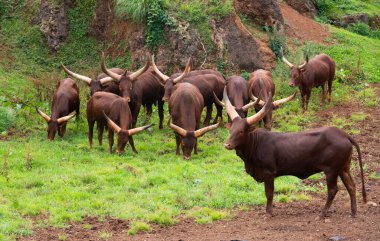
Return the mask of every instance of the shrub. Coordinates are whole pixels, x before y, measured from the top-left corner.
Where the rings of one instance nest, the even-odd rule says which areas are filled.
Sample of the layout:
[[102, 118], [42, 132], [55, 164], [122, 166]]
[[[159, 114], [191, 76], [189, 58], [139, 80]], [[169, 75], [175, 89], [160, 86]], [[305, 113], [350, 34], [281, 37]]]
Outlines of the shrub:
[[14, 120], [14, 114], [13, 110], [9, 108], [3, 107], [0, 106], [0, 132], [2, 132], [7, 131], [10, 126], [11, 126]]
[[380, 30], [373, 30], [366, 24], [362, 22], [357, 22], [359, 23], [356, 23], [349, 25], [347, 29], [352, 32], [356, 33], [360, 35], [369, 37], [373, 38], [377, 38], [380, 39]]
[[264, 29], [267, 33], [269, 37], [269, 46], [275, 54], [277, 58], [280, 58], [281, 56], [281, 49], [284, 49], [286, 52], [286, 40], [285, 36], [282, 32], [281, 33], [277, 27], [277, 25], [275, 25], [272, 27], [266, 25], [265, 24]]

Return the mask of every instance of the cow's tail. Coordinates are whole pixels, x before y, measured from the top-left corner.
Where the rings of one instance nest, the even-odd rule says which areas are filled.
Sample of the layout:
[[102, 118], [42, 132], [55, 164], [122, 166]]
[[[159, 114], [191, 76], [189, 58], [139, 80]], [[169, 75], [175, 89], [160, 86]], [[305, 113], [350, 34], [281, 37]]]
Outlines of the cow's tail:
[[361, 175], [362, 188], [362, 192], [363, 202], [366, 203], [367, 201], [367, 196], [365, 188], [364, 179], [364, 175], [362, 162], [361, 151], [359, 146], [355, 140], [351, 137], [350, 136], [348, 137], [350, 141], [355, 147], [357, 151], [358, 155], [359, 162]]

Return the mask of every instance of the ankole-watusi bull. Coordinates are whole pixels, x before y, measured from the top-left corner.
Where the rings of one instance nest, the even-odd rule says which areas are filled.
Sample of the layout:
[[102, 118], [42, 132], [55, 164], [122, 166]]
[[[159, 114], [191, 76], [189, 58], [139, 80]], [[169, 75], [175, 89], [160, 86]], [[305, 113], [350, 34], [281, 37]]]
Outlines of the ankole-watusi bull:
[[130, 129], [132, 121], [132, 117], [128, 102], [126, 99], [112, 93], [104, 92], [96, 92], [90, 99], [87, 105], [87, 117], [89, 129], [88, 140], [89, 138], [90, 147], [92, 147], [93, 129], [95, 122], [97, 123], [99, 145], [102, 145], [102, 136], [104, 127], [108, 124], [109, 153], [112, 153], [112, 148], [114, 140], [114, 132], [117, 132], [117, 148], [116, 152], [119, 154], [123, 153], [128, 139], [134, 153], [137, 153], [134, 144], [132, 136], [150, 127], [151, 125]]
[[196, 86], [199, 90], [203, 97], [204, 103], [206, 107], [206, 116], [203, 123], [203, 126], [209, 126], [212, 115], [212, 106], [214, 102], [217, 110], [217, 114], [213, 122], [213, 124], [217, 123], [218, 118], [222, 118], [222, 107], [216, 103], [213, 93], [214, 91], [218, 98], [222, 98], [223, 93], [223, 89], [225, 85], [225, 80], [223, 76], [217, 71], [213, 70], [208, 70], [190, 71], [191, 58], [187, 63], [184, 73], [180, 74], [175, 74], [170, 77], [162, 73], [156, 66], [154, 60], [154, 56], [152, 56], [152, 65], [154, 69], [164, 84], [165, 91], [163, 99], [164, 101], [168, 101], [173, 91], [173, 87], [178, 83], [190, 83]]
[[[259, 102], [254, 102], [248, 103], [250, 102], [250, 98], [248, 96], [248, 85], [247, 81], [243, 78], [239, 76], [232, 76], [227, 79], [226, 84], [226, 88], [227, 94], [229, 97], [231, 101], [231, 103], [240, 117], [245, 118], [247, 114], [249, 108], [255, 107], [258, 103]], [[224, 103], [219, 100], [215, 93], [214, 92], [214, 97], [217, 102], [220, 106], [224, 106]], [[231, 122], [230, 119], [229, 117], [229, 122]]]
[[[262, 69], [259, 69], [250, 74], [249, 84], [248, 82], [249, 88], [249, 95], [252, 100], [256, 102], [257, 96], [260, 100], [255, 109], [257, 113], [265, 104], [265, 102], [261, 100], [267, 100], [270, 94], [275, 95], [275, 85], [270, 72]], [[297, 95], [297, 90], [293, 95], [279, 100], [274, 101], [272, 105], [273, 109], [277, 108], [281, 105], [291, 100]], [[272, 124], [272, 110], [269, 110], [267, 114], [263, 119], [264, 123], [264, 127], [270, 131]]]
[[[162, 99], [164, 92], [164, 88], [160, 81], [159, 77], [152, 68], [148, 68], [149, 62], [147, 64], [142, 70], [141, 68], [142, 73], [134, 77], [130, 75], [129, 79], [126, 74], [122, 75], [115, 73], [111, 70], [107, 70], [105, 63], [105, 57], [103, 53], [101, 63], [102, 69], [105, 73], [113, 78], [113, 80], [119, 81], [120, 85], [120, 88], [122, 92], [122, 96], [130, 100], [129, 104], [131, 109], [133, 119], [132, 120], [132, 127], [135, 127], [140, 110], [141, 106], [145, 106], [148, 116], [151, 116], [152, 110], [152, 105], [157, 103], [158, 107], [159, 123], [159, 128], [162, 129], [163, 127], [163, 107], [164, 103]], [[131, 76], [134, 78], [130, 78]]]
[[325, 99], [327, 94], [326, 89], [326, 81], [328, 86], [328, 101], [331, 101], [332, 84], [335, 74], [335, 63], [332, 58], [325, 54], [320, 54], [316, 56], [309, 61], [306, 55], [306, 60], [302, 65], [296, 66], [288, 61], [283, 55], [281, 50], [282, 59], [291, 69], [291, 78], [290, 76], [289, 86], [298, 86], [300, 90], [302, 99], [302, 107], [303, 111], [306, 111], [308, 107], [309, 99], [311, 95], [312, 88], [322, 86], [322, 105], [326, 104], [325, 103]]
[[203, 98], [199, 90], [193, 85], [189, 83], [178, 83], [173, 89], [173, 93], [169, 100], [169, 109], [172, 119], [168, 126], [175, 131], [176, 143], [176, 154], [179, 155], [181, 146], [184, 159], [190, 159], [192, 150], [194, 150], [194, 154], [197, 154], [197, 139], [207, 132], [218, 128], [219, 123], [199, 129], [200, 118], [204, 104]]
[[[101, 91], [113, 93], [117, 95], [120, 95], [120, 91], [118, 83], [112, 82], [109, 81], [113, 79], [112, 78], [103, 73], [99, 74], [95, 79], [91, 79], [90, 77], [78, 74], [70, 70], [65, 66], [62, 63], [62, 67], [65, 72], [72, 77], [83, 81], [89, 86], [91, 96], [96, 92]], [[126, 71], [125, 70], [118, 68], [113, 68], [109, 70], [111, 71], [118, 74], [122, 74]]]
[[235, 149], [237, 154], [244, 162], [246, 172], [259, 182], [264, 182], [267, 201], [266, 212], [271, 215], [273, 207], [274, 179], [279, 176], [290, 175], [304, 179], [315, 173], [324, 172], [326, 176], [328, 193], [327, 200], [320, 216], [325, 216], [338, 190], [337, 183], [338, 176], [341, 178], [349, 194], [351, 201], [351, 213], [354, 217], [356, 213], [356, 207], [355, 184], [350, 172], [350, 167], [353, 145], [357, 149], [361, 175], [363, 201], [366, 202], [366, 193], [364, 185], [362, 162], [360, 149], [357, 143], [347, 134], [341, 130], [334, 127], [326, 127], [318, 128], [307, 131], [292, 133], [281, 133], [271, 132], [264, 129], [252, 129], [251, 126], [256, 122], [260, 121], [272, 108], [271, 94], [262, 109], [253, 116], [245, 118], [240, 117], [231, 104], [225, 90], [224, 95], [224, 100], [227, 112], [232, 120], [229, 131], [230, 135], [224, 146], [229, 150]]
[[[79, 97], [79, 89], [75, 82], [69, 78], [61, 80], [57, 83], [55, 92], [54, 93], [52, 101], [51, 114], [51, 118], [46, 114], [37, 108], [36, 110], [45, 120], [48, 124], [48, 139], [53, 141], [57, 130], [59, 136], [62, 137], [65, 133], [67, 121], [76, 115], [79, 115], [80, 102]], [[73, 112], [75, 112], [74, 114], [68, 115]]]

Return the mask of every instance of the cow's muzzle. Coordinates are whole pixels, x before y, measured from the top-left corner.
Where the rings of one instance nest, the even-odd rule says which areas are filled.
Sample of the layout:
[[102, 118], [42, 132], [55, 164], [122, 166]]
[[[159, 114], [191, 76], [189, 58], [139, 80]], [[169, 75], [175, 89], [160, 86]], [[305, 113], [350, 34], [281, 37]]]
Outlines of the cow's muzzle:
[[224, 147], [229, 150], [233, 149], [233, 147], [230, 143], [226, 143], [225, 142]]
[[289, 83], [289, 85], [290, 87], [294, 87], [296, 85], [293, 83]]

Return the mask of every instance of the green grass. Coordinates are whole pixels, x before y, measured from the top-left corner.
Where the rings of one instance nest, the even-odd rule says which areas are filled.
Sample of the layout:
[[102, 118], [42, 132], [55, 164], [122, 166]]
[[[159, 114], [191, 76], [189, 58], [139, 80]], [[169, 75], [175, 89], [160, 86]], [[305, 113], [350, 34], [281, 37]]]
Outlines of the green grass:
[[127, 235], [133, 235], [139, 232], [149, 231], [153, 230], [152, 229], [148, 223], [135, 221], [133, 222], [131, 222], [130, 228], [127, 233], [129, 234]]
[[316, 0], [317, 9], [320, 16], [330, 18], [338, 18], [347, 15], [353, 15], [358, 14], [365, 13], [371, 16], [379, 15], [380, 9], [380, 2], [377, 0], [364, 0], [366, 1], [360, 0]]

